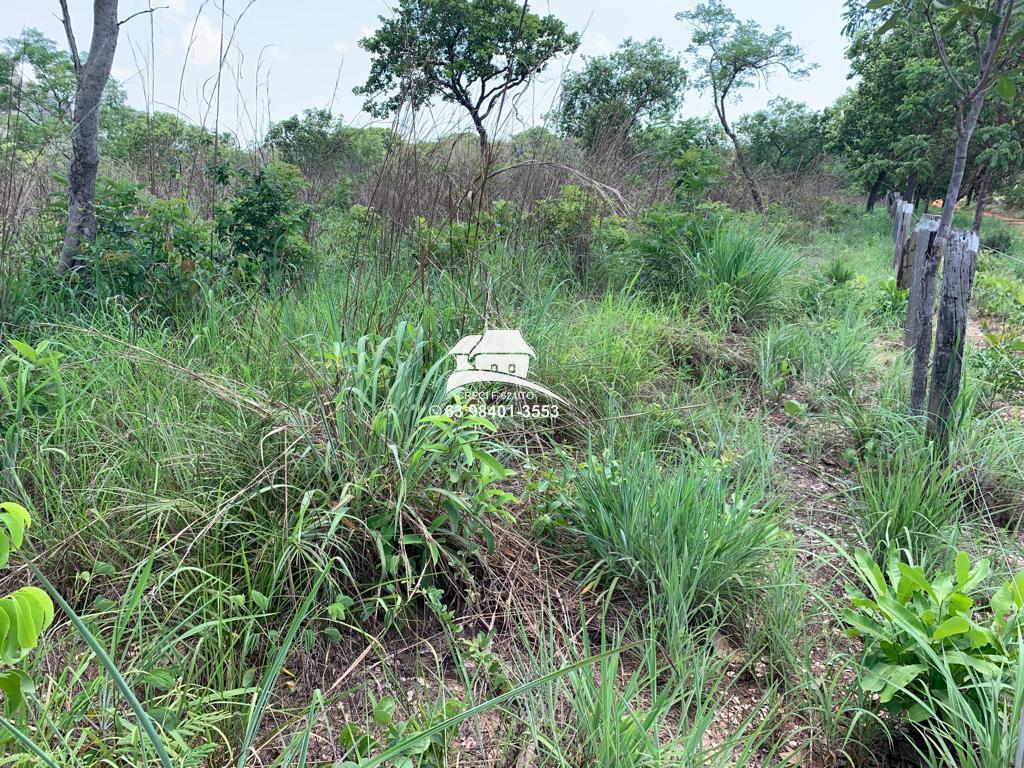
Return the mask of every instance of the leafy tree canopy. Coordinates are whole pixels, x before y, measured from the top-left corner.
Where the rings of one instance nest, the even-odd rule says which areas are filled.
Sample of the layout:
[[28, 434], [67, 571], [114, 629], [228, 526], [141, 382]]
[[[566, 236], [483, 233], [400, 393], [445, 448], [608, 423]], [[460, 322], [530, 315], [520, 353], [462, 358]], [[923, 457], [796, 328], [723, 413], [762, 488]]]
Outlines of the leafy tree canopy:
[[671, 119], [681, 106], [687, 74], [680, 59], [655, 37], [640, 43], [628, 38], [609, 56], [588, 58], [584, 69], [568, 76], [563, 82], [562, 99], [557, 115], [558, 126], [562, 134], [579, 138], [585, 146], [593, 147], [601, 137], [615, 136], [625, 139], [637, 126], [660, 120]]
[[777, 172], [798, 172], [808, 170], [821, 160], [825, 152], [826, 136], [826, 117], [824, 113], [811, 110], [804, 104], [780, 96], [770, 101], [766, 108], [744, 116], [737, 121], [737, 129], [752, 160]]
[[503, 101], [506, 94], [521, 88], [555, 56], [576, 51], [581, 40], [578, 34], [568, 32], [563, 22], [552, 15], [542, 16], [526, 11], [517, 0], [400, 0], [394, 17], [381, 17], [381, 28], [359, 43], [373, 57], [368, 81], [354, 92], [366, 96], [365, 109], [379, 118], [397, 113], [406, 101], [418, 108], [436, 97], [459, 105], [471, 115], [483, 152], [487, 151], [488, 139], [485, 121]]
[[677, 14], [675, 18], [688, 22], [693, 29], [689, 50], [700, 73], [696, 83], [698, 87], [712, 93], [715, 111], [724, 130], [734, 146], [737, 164], [746, 180], [756, 209], [763, 210], [763, 202], [747, 163], [738, 137], [729, 120], [726, 107], [739, 90], [756, 86], [780, 69], [793, 78], [804, 78], [814, 67], [805, 63], [802, 50], [792, 40], [790, 33], [780, 26], [767, 33], [753, 20], [742, 21], [720, 0], [706, 0], [690, 11]]

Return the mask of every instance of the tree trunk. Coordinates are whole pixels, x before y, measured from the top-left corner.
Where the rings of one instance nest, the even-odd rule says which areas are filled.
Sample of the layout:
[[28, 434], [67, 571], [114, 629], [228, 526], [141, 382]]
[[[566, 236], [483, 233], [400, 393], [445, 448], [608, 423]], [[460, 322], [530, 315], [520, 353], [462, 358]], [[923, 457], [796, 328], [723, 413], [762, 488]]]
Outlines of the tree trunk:
[[940, 250], [944, 248], [950, 231], [965, 170], [970, 142], [984, 103], [986, 93], [982, 92], [972, 99], [967, 117], [959, 126], [951, 175], [943, 203], [943, 211], [941, 216], [936, 240]]
[[[724, 130], [734, 147], [736, 163], [748, 186], [755, 209], [759, 213], [763, 213], [764, 209], [763, 199], [748, 166], [737, 135], [732, 129], [727, 120], [724, 109], [724, 95], [719, 95], [716, 100], [716, 112]], [[721, 107], [717, 102], [721, 98]]]
[[987, 166], [983, 175], [977, 188], [977, 201], [973, 224], [973, 232], [979, 233], [982, 226], [988, 189], [991, 173], [991, 166]]
[[878, 195], [885, 180], [885, 172], [881, 172], [869, 190], [866, 205], [866, 211], [871, 212], [875, 206]]
[[947, 447], [950, 417], [954, 403], [959, 393], [963, 363], [963, 354], [968, 318], [968, 305], [977, 263], [979, 241], [976, 233], [952, 230], [948, 239], [942, 275], [942, 292], [938, 316], [931, 386], [929, 394], [927, 434], [943, 452]]
[[[76, 61], [77, 84], [71, 136], [72, 154], [68, 177], [68, 212], [67, 225], [57, 270], [60, 274], [83, 267], [82, 246], [95, 241], [97, 225], [95, 210], [96, 183], [99, 161], [98, 135], [99, 131], [99, 115], [103, 92], [109, 78], [118, 37], [117, 0], [94, 0], [94, 15], [92, 35], [87, 60], [81, 64]], [[66, 19], [66, 26], [70, 37], [70, 22]]]
[[470, 110], [471, 117], [478, 135], [481, 158], [486, 166], [488, 164], [490, 145], [487, 131], [482, 119], [481, 119], [476, 111]]
[[913, 201], [918, 187], [918, 175], [916, 171], [911, 173], [908, 181], [906, 194], [904, 196], [905, 199], [909, 201]]
[[[908, 327], [905, 342], [913, 347], [913, 362], [910, 409], [912, 414], [920, 415], [924, 410], [931, 344], [936, 282], [938, 268], [945, 256], [949, 235], [966, 163], [969, 144], [980, 113], [984, 98], [983, 94], [973, 98], [967, 119], [959, 124], [958, 136], [954, 156], [953, 168], [936, 233], [926, 250], [922, 253], [920, 237], [913, 267], [912, 292], [918, 291], [918, 298], [913, 308], [915, 315], [912, 321], [908, 312]], [[921, 270], [919, 283], [918, 268], [919, 261]]]

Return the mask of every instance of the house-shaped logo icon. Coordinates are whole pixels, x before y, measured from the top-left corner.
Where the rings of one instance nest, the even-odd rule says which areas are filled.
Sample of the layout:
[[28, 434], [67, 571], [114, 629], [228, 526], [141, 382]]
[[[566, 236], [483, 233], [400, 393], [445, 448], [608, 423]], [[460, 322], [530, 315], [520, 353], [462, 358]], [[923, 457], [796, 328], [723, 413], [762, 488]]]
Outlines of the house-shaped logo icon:
[[485, 329], [483, 333], [464, 336], [448, 351], [455, 359], [455, 369], [447, 381], [446, 392], [452, 392], [467, 384], [479, 382], [498, 382], [518, 385], [544, 394], [554, 399], [564, 402], [559, 396], [527, 378], [531, 359], [537, 357], [518, 329]]

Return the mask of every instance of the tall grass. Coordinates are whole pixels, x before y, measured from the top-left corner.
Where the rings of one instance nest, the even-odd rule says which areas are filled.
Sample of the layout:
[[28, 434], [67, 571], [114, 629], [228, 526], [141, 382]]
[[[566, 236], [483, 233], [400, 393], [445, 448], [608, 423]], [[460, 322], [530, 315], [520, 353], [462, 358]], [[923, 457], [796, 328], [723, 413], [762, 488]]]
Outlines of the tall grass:
[[755, 478], [734, 482], [713, 462], [685, 454], [663, 468], [652, 454], [635, 445], [598, 456], [592, 452], [583, 464], [570, 470], [572, 492], [568, 515], [569, 527], [579, 538], [585, 553], [582, 580], [612, 586], [619, 579], [651, 593], [667, 624], [671, 642], [683, 635], [690, 622], [716, 614], [735, 615], [759, 600], [758, 592], [782, 543], [774, 507], [763, 486]]
[[894, 453], [875, 452], [860, 465], [855, 502], [865, 540], [870, 550], [878, 562], [887, 562], [889, 553], [906, 551], [913, 563], [929, 563], [936, 557], [941, 562], [956, 544], [957, 525], [961, 518], [964, 495], [960, 468], [944, 462], [933, 447], [911, 442], [900, 446]]
[[754, 324], [768, 319], [783, 308], [795, 294], [792, 281], [796, 265], [793, 254], [776, 233], [764, 230], [736, 221], [720, 224], [709, 232], [701, 231], [690, 257], [692, 272], [688, 281], [692, 292], [705, 298], [713, 313], [723, 318], [733, 318], [747, 324]]

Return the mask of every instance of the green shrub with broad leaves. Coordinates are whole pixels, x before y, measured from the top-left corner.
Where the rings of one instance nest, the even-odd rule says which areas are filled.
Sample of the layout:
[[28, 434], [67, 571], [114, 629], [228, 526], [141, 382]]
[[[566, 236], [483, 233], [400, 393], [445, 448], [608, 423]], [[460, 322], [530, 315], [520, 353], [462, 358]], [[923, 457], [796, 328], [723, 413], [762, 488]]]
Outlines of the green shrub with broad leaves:
[[433, 360], [423, 329], [401, 322], [391, 336], [378, 339], [364, 335], [352, 349], [340, 349], [329, 362], [340, 382], [333, 408], [329, 455], [325, 457], [324, 472], [344, 480], [354, 508], [362, 514], [378, 560], [372, 567], [374, 580], [382, 579], [388, 590], [370, 603], [393, 617], [404, 602], [399, 585], [410, 585], [409, 599], [416, 593], [433, 602], [439, 591], [432, 589], [432, 578], [438, 569], [450, 568], [468, 578], [465, 560], [481, 541], [492, 544], [488, 518], [500, 512], [513, 497], [495, 484], [511, 474], [495, 457], [496, 446], [491, 439], [495, 425], [453, 402], [443, 389], [448, 358]]
[[863, 639], [865, 652], [864, 671], [859, 682], [864, 691], [878, 694], [878, 702], [892, 715], [903, 715], [913, 722], [927, 721], [942, 712], [935, 702], [949, 700], [953, 688], [980, 708], [989, 700], [988, 684], [1001, 686], [1014, 670], [1019, 654], [1022, 611], [1024, 604], [1024, 571], [1001, 585], [982, 609], [983, 583], [991, 571], [986, 558], [971, 566], [967, 553], [958, 552], [953, 573], [937, 572], [930, 579], [923, 568], [891, 557], [884, 573], [868, 552], [857, 549], [854, 559], [855, 569], [868, 594], [849, 584], [846, 590], [853, 607], [842, 611], [848, 634]]
[[[341, 764], [355, 766], [369, 760], [372, 754], [385, 748], [406, 745], [393, 759], [393, 764], [405, 768], [442, 768], [448, 764], [448, 751], [457, 736], [457, 726], [436, 728], [446, 723], [465, 709], [465, 705], [457, 699], [449, 698], [421, 707], [419, 711], [404, 720], [396, 717], [397, 703], [394, 697], [386, 696], [372, 702], [371, 717], [382, 733], [379, 738], [370, 731], [352, 723], [345, 725], [339, 733], [339, 744], [350, 759], [360, 761]], [[432, 729], [434, 731], [417, 739], [419, 734]]]
[[728, 217], [728, 208], [706, 204], [691, 211], [684, 211], [668, 206], [653, 206], [641, 214], [629, 236], [626, 247], [638, 264], [637, 286], [659, 296], [666, 296], [685, 291], [690, 275], [691, 262], [688, 256], [702, 231], [713, 227]]
[[1012, 324], [1024, 324], [1024, 282], [1012, 276], [980, 267], [974, 285], [972, 302], [985, 314], [999, 317]]
[[199, 283], [209, 279], [212, 270], [210, 224], [197, 219], [184, 198], [162, 199], [153, 196], [131, 181], [100, 179], [97, 190], [97, 239], [91, 248], [93, 270], [98, 289], [104, 294], [118, 294], [142, 301], [169, 315], [179, 312], [203, 294]]
[[220, 266], [237, 282], [289, 281], [298, 278], [309, 264], [311, 249], [305, 237], [305, 231], [311, 215], [311, 207], [300, 200], [299, 195], [306, 183], [297, 167], [276, 161], [256, 170], [240, 169], [235, 173], [241, 183], [234, 195], [215, 207], [216, 230], [228, 251], [217, 256]]
[[[22, 703], [26, 694], [32, 690], [31, 681], [22, 670], [14, 668], [37, 645], [40, 635], [52, 624], [54, 617], [54, 606], [45, 592], [37, 587], [28, 585], [0, 598], [0, 689], [4, 694], [6, 709], [9, 714], [16, 710]], [[30, 515], [24, 507], [14, 502], [2, 502], [0, 506], [0, 568], [6, 566], [12, 553], [22, 546], [25, 533], [31, 524]]]

